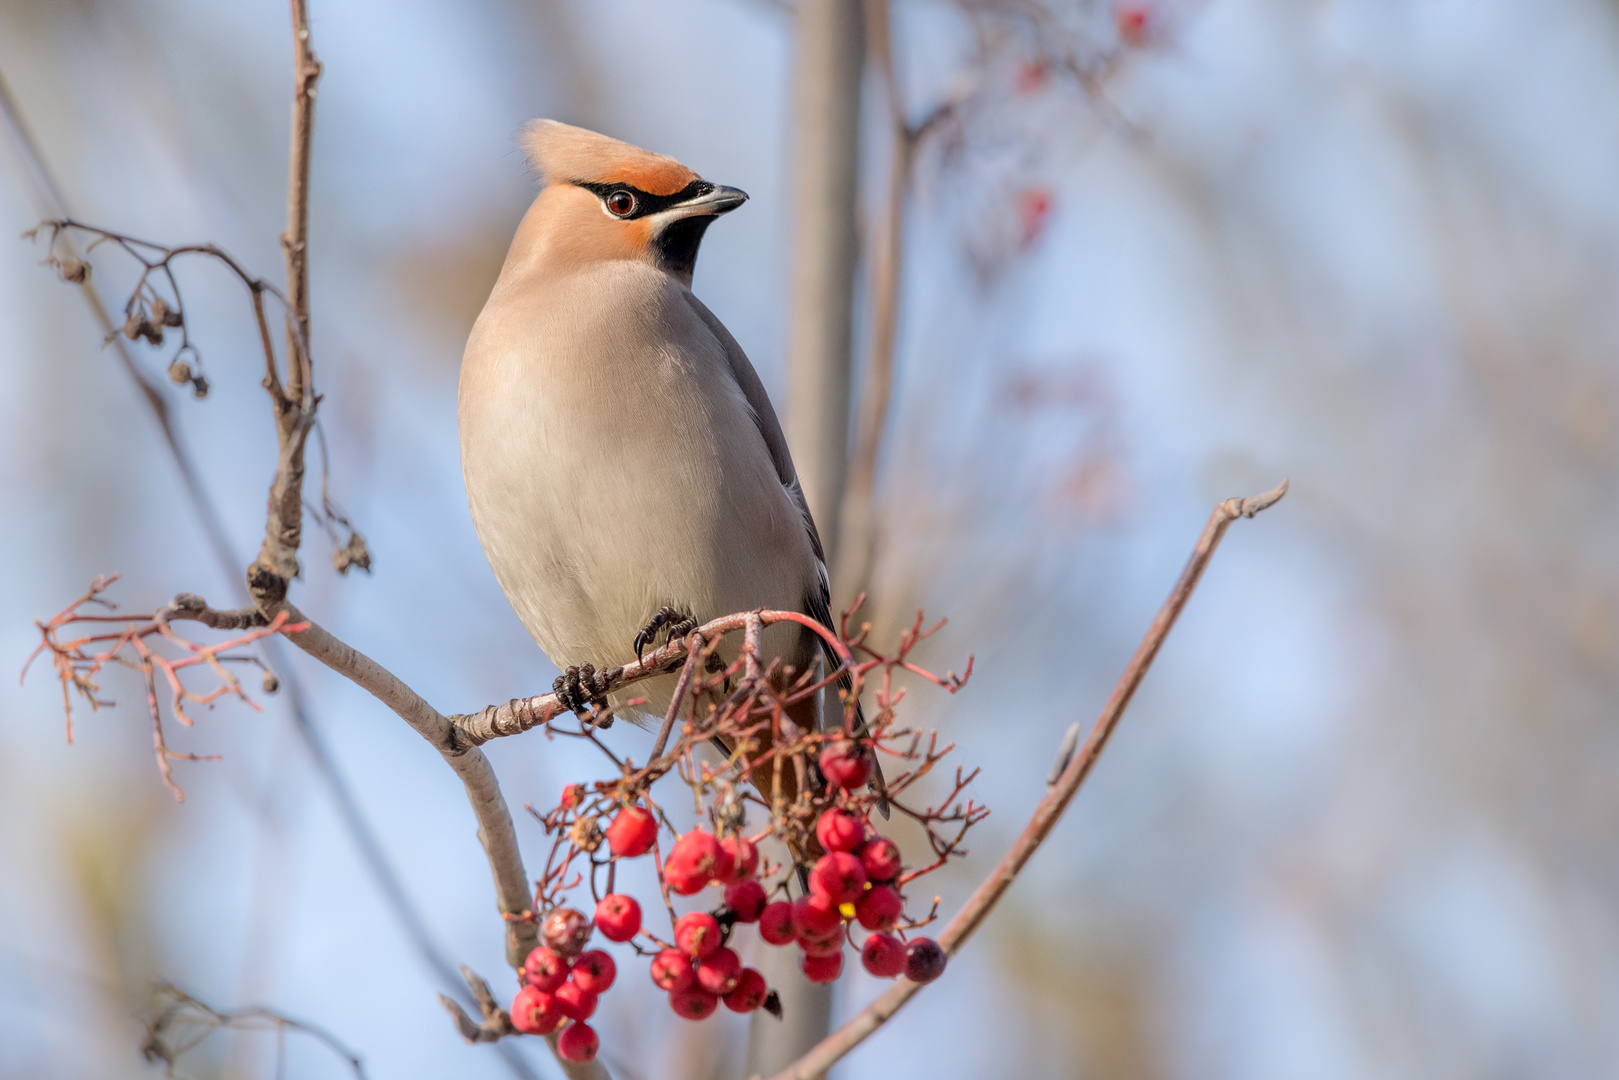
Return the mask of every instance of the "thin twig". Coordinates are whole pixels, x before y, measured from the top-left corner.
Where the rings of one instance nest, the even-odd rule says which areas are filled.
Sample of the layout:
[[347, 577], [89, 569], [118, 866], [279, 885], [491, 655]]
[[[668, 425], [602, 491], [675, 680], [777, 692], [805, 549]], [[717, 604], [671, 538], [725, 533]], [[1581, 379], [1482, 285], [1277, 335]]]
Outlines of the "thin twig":
[[[1251, 517], [1279, 501], [1289, 488], [1286, 479], [1276, 489], [1254, 497], [1228, 499], [1215, 509], [1180, 577], [1119, 680], [1083, 746], [1067, 764], [1055, 786], [1040, 800], [1028, 825], [998, 866], [978, 887], [937, 940], [947, 954], [954, 955], [985, 920], [1037, 848], [1045, 840], [1091, 770], [1231, 523], [1241, 517]], [[922, 988], [922, 984], [902, 980], [772, 1080], [811, 1080], [818, 1077], [880, 1027]]]

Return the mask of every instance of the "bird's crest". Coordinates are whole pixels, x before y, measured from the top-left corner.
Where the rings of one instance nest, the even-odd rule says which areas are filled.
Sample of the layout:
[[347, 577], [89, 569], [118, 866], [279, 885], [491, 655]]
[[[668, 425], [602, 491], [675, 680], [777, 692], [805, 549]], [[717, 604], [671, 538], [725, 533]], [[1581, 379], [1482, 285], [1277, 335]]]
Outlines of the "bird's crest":
[[532, 121], [525, 129], [523, 139], [530, 163], [545, 184], [568, 183], [624, 183], [650, 194], [671, 196], [699, 178], [695, 172], [675, 160], [589, 130], [546, 119]]

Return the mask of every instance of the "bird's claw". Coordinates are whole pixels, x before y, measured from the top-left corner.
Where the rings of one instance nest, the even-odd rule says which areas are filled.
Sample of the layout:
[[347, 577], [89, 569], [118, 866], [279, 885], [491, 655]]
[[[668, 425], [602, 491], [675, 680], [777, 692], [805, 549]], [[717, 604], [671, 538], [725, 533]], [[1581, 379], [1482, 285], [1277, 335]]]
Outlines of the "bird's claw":
[[681, 639], [697, 626], [696, 619], [669, 606], [663, 606], [652, 617], [634, 639], [634, 646], [638, 663], [643, 657], [644, 651], [661, 636], [665, 642]]
[[[553, 691], [562, 705], [581, 717], [592, 707], [600, 711], [607, 707], [606, 695], [610, 689], [611, 675], [618, 669], [610, 669], [598, 673], [592, 664], [588, 663], [569, 667], [553, 681]], [[612, 719], [610, 714], [596, 725], [603, 728], [610, 726]]]

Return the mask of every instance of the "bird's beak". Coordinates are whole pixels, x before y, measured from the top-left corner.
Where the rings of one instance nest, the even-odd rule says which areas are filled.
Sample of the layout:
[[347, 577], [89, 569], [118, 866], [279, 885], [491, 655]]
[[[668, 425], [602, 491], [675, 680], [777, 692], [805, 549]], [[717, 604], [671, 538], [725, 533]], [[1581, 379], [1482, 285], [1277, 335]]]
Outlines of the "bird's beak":
[[668, 208], [680, 217], [705, 216], [719, 216], [738, 207], [748, 200], [749, 196], [739, 189], [715, 184], [711, 190]]

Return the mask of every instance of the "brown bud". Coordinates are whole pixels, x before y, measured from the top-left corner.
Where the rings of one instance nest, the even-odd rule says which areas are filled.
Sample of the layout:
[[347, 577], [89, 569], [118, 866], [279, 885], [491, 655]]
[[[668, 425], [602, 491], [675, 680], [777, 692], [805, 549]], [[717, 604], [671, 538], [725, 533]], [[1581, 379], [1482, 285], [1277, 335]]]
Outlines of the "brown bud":
[[603, 832], [595, 816], [586, 816], [576, 820], [569, 833], [569, 842], [583, 851], [594, 853], [604, 840]]
[[546, 915], [541, 926], [541, 935], [546, 945], [559, 954], [570, 958], [579, 954], [591, 936], [592, 930], [591, 921], [582, 913], [572, 908], [558, 908]]
[[189, 365], [183, 361], [176, 359], [168, 366], [167, 373], [171, 381], [177, 385], [191, 382], [193, 378], [193, 372]]
[[63, 280], [74, 283], [82, 283], [88, 279], [90, 271], [88, 264], [73, 256], [58, 260], [58, 270]]
[[262, 677], [261, 683], [263, 691], [268, 694], [275, 694], [279, 689], [279, 680], [273, 671], [265, 670]]

